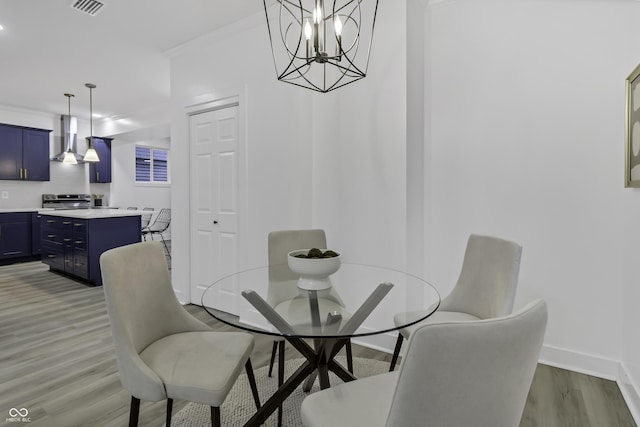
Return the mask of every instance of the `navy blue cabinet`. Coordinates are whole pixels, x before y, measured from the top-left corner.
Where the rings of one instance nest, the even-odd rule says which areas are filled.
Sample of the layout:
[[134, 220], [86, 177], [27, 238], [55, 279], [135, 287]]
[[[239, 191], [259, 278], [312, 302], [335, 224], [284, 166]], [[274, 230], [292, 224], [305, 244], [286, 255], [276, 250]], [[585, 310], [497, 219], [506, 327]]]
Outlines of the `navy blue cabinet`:
[[50, 181], [50, 152], [49, 135], [50, 131], [37, 129], [25, 128], [23, 131], [23, 156], [22, 160], [23, 168], [23, 179], [33, 181]]
[[38, 255], [42, 253], [41, 240], [41, 215], [36, 212], [31, 212], [31, 255]]
[[49, 137], [50, 130], [31, 128], [0, 124], [0, 166], [0, 179], [9, 180], [50, 181]]
[[4, 259], [31, 256], [31, 213], [0, 213], [0, 259]]
[[[94, 137], [93, 139], [94, 147], [100, 160], [100, 162], [90, 163], [90, 183], [111, 183], [111, 138]], [[87, 138], [88, 143], [89, 138]]]
[[10, 126], [0, 125], [0, 147], [3, 147], [0, 151], [0, 179], [7, 180], [21, 179], [22, 157], [22, 129]]
[[51, 269], [60, 271], [96, 285], [102, 285], [102, 280], [99, 262], [100, 255], [105, 251], [120, 246], [140, 242], [140, 216], [111, 217], [87, 219], [81, 219], [48, 215], [42, 215], [41, 223], [42, 262], [49, 265]]

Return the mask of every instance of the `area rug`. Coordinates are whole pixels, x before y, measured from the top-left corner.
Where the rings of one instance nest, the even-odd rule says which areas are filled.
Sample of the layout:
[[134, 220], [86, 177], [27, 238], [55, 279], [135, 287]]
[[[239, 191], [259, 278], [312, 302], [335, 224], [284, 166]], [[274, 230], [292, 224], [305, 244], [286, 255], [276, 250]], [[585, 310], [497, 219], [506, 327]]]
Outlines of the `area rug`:
[[[224, 427], [241, 426], [255, 413], [256, 409], [246, 375], [241, 375], [221, 407], [221, 422]], [[210, 406], [190, 403], [173, 416], [171, 424], [172, 427], [199, 427], [210, 426]], [[302, 427], [299, 408], [306, 394], [300, 385], [288, 398], [283, 405], [283, 427]], [[274, 368], [273, 377], [268, 377], [268, 367], [263, 367], [255, 370], [255, 376], [261, 402], [265, 401], [277, 390], [277, 364]], [[389, 363], [381, 361], [362, 358], [354, 358], [354, 375], [359, 378], [387, 372], [389, 368]], [[294, 359], [285, 362], [285, 380], [303, 363], [303, 359]], [[272, 415], [263, 425], [268, 426], [277, 426], [277, 410]], [[343, 382], [331, 372], [329, 381], [333, 385]], [[312, 393], [319, 390], [318, 380], [316, 380], [312, 389]], [[338, 357], [337, 361], [346, 366], [345, 360]]]

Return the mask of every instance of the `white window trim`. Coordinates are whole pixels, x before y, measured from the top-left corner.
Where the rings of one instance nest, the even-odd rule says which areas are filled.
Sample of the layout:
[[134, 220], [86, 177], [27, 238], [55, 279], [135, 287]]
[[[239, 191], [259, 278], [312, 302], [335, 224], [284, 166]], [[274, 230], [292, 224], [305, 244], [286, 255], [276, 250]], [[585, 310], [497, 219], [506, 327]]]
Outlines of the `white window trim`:
[[[136, 186], [145, 187], [171, 187], [171, 177], [170, 168], [171, 160], [170, 149], [168, 148], [154, 146], [141, 144], [135, 144], [134, 149], [134, 182]], [[162, 150], [167, 152], [167, 181], [153, 181], [153, 161], [151, 161], [151, 165], [150, 176], [151, 181], [137, 181], [137, 167], [136, 163], [137, 157], [136, 150], [138, 147], [150, 149], [151, 151], [151, 159], [153, 159], [153, 150]]]

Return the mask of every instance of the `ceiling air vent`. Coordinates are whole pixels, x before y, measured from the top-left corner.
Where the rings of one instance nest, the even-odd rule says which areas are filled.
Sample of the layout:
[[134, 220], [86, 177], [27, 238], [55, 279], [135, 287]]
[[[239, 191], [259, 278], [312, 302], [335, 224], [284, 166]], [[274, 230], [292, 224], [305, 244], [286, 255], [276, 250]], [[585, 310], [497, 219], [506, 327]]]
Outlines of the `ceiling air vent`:
[[88, 14], [94, 16], [101, 10], [104, 5], [105, 4], [95, 0], [75, 0], [71, 5], [72, 8]]

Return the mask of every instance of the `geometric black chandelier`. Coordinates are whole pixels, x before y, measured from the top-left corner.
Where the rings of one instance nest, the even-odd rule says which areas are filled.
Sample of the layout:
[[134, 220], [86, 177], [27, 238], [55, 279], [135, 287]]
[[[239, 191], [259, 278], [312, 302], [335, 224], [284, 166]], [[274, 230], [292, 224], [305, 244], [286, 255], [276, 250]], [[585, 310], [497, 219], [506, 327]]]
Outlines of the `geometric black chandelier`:
[[278, 80], [320, 92], [325, 93], [364, 78], [367, 71], [378, 4], [378, 0], [332, 0], [332, 6], [325, 7], [325, 0], [263, 0], [274, 63]]

